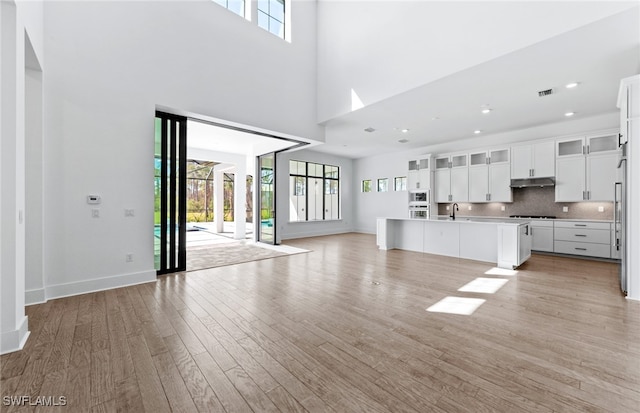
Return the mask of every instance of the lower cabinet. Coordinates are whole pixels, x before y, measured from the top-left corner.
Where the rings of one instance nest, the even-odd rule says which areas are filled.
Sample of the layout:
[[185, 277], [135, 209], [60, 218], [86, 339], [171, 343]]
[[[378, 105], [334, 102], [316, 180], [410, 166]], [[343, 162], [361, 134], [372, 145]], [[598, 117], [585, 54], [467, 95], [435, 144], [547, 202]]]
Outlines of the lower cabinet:
[[604, 258], [611, 258], [611, 224], [604, 222], [574, 221], [554, 221], [554, 252], [559, 253]]
[[554, 252], [554, 221], [546, 219], [548, 220], [531, 220], [532, 240], [532, 251]]

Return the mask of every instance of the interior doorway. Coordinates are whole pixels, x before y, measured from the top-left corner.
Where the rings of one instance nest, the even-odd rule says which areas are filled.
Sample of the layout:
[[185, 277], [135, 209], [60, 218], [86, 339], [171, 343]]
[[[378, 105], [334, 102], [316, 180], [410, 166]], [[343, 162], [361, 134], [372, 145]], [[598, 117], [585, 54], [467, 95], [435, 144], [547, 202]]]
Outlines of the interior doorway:
[[[211, 244], [229, 242], [262, 242], [276, 245], [276, 192], [275, 169], [278, 152], [306, 145], [306, 142], [218, 122], [156, 111], [155, 153], [155, 203], [154, 248], [156, 271], [160, 274], [187, 270], [189, 248], [203, 248], [203, 244]], [[262, 176], [255, 183], [253, 177], [254, 171], [260, 173], [259, 164], [272, 181], [264, 193]], [[261, 203], [263, 193], [270, 204]], [[260, 213], [254, 213], [254, 205], [259, 205]], [[265, 154], [265, 162], [260, 164], [259, 160]]]

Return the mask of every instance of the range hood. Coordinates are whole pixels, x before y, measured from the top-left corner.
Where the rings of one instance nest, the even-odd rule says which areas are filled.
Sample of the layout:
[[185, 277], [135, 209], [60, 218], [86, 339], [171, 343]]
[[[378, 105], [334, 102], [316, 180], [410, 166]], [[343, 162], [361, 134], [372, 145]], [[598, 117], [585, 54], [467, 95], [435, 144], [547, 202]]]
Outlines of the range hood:
[[516, 179], [512, 179], [511, 182], [510, 187], [513, 188], [538, 187], [550, 187], [555, 186], [554, 178], [548, 177], [546, 178], [536, 178]]

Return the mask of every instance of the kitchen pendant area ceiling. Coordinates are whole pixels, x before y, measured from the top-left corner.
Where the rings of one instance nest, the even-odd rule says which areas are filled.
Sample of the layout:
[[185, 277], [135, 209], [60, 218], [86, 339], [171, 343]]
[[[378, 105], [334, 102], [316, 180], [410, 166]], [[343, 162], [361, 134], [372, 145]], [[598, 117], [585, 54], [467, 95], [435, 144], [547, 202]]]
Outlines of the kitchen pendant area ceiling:
[[[640, 72], [639, 7], [632, 8], [472, 67], [456, 72], [420, 86], [324, 121], [326, 144], [313, 148], [318, 151], [356, 158], [391, 152], [402, 151], [560, 122], [564, 122], [617, 112], [616, 102], [620, 79]], [[538, 92], [550, 89], [552, 93], [540, 97]], [[566, 88], [566, 84], [577, 82], [577, 87]], [[404, 128], [409, 129], [407, 133], [400, 132]], [[435, 60], [447, 56], [434, 56]], [[571, 118], [564, 115], [573, 112]], [[375, 131], [366, 132], [369, 127]]]

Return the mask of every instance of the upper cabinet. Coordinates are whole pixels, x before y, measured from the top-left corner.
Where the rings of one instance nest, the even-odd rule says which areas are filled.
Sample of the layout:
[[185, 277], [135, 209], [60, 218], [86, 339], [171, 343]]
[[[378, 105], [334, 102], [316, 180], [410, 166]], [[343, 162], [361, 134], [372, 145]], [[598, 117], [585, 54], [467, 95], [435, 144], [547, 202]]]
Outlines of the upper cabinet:
[[558, 140], [557, 145], [556, 174], [556, 202], [603, 201], [614, 201], [614, 185], [618, 178], [618, 133], [612, 133], [583, 137]]
[[469, 202], [512, 202], [512, 192], [510, 186], [510, 182], [511, 178], [510, 174], [509, 149], [504, 148], [487, 151], [474, 152], [469, 154]]
[[408, 166], [407, 187], [408, 190], [423, 189], [431, 189], [431, 166], [432, 158], [428, 155], [420, 156], [420, 159], [409, 161]]
[[617, 153], [618, 149], [618, 132], [608, 134], [562, 139], [557, 141], [557, 158], [561, 158], [606, 153]]
[[435, 201], [438, 203], [455, 202], [468, 202], [469, 198], [468, 154], [455, 154], [453, 155], [445, 155], [435, 158], [435, 178], [436, 194]]
[[551, 177], [555, 176], [555, 143], [551, 141], [537, 143], [513, 146], [511, 148], [511, 179], [520, 179], [544, 177]]

